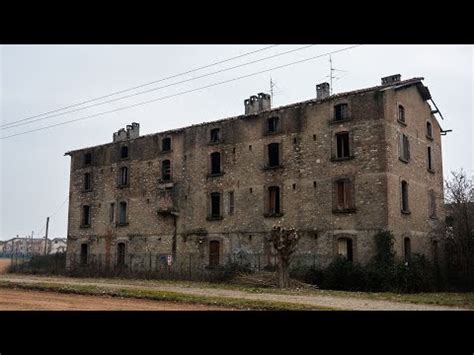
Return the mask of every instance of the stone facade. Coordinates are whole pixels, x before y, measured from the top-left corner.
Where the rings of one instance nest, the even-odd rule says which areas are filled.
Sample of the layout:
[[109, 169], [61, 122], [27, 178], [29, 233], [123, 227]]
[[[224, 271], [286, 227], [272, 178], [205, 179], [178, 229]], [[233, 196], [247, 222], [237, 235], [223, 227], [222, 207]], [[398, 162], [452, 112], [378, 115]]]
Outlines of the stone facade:
[[[112, 268], [125, 255], [145, 255], [134, 262], [156, 265], [162, 256], [171, 255], [173, 263], [185, 262], [190, 255], [197, 256], [200, 264], [225, 263], [229, 256], [258, 254], [258, 263], [262, 265], [272, 263], [272, 248], [267, 239], [274, 223], [295, 227], [302, 234], [297, 253], [319, 265], [327, 265], [341, 250], [340, 238], [346, 238], [346, 251], [354, 261], [366, 263], [373, 254], [373, 235], [382, 230], [392, 230], [395, 235], [395, 252], [402, 258], [405, 252], [404, 238], [410, 238], [411, 251], [431, 257], [432, 241], [444, 216], [441, 140], [441, 129], [428, 103], [429, 93], [419, 78], [402, 81], [389, 78], [380, 86], [329, 96], [327, 84], [318, 87], [318, 98], [304, 102], [271, 109], [268, 95], [260, 94], [245, 101], [245, 115], [150, 135], [118, 139], [119, 133], [114, 134], [114, 142], [65, 153], [71, 156], [70, 191], [67, 260], [69, 267], [81, 259], [81, 252], [87, 256], [83, 263], [95, 262]], [[409, 162], [399, 160], [399, 137], [403, 132], [411, 143]], [[401, 211], [401, 180], [408, 181], [409, 214]], [[269, 167], [269, 146], [278, 142], [277, 163]], [[279, 187], [279, 210], [273, 210], [275, 203], [269, 187]], [[220, 169], [213, 173], [211, 153], [220, 153]], [[430, 189], [435, 193], [436, 216], [430, 212]], [[170, 179], [163, 178], [164, 160], [170, 160]], [[427, 146], [431, 147], [432, 171], [427, 170]], [[84, 206], [90, 206], [90, 223], [84, 221]], [[426, 137], [426, 121], [432, 124], [432, 137]], [[129, 177], [124, 185], [120, 185], [124, 166]], [[168, 137], [171, 141], [170, 150], [163, 151], [163, 142]], [[399, 121], [399, 105], [404, 107], [404, 123]], [[120, 216], [120, 203], [126, 203], [125, 216]], [[337, 135], [347, 133], [345, 140], [338, 143]], [[90, 186], [85, 186], [85, 173], [89, 174]], [[138, 133], [138, 124], [134, 123], [129, 127]], [[278, 121], [269, 128], [269, 121], [276, 117]]]

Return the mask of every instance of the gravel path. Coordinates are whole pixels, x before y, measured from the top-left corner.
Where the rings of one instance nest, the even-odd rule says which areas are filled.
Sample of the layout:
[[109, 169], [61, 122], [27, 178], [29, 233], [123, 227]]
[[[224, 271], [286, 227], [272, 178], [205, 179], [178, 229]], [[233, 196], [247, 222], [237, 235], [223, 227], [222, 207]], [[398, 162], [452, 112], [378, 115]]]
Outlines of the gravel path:
[[81, 285], [96, 286], [112, 288], [148, 289], [160, 291], [169, 291], [182, 294], [202, 296], [213, 296], [275, 302], [285, 302], [315, 306], [314, 308], [327, 307], [344, 310], [466, 310], [466, 309], [444, 306], [423, 304], [405, 303], [389, 301], [358, 298], [318, 295], [288, 295], [269, 293], [252, 293], [239, 290], [177, 286], [168, 284], [148, 286], [128, 284], [114, 283], [113, 280], [96, 282], [90, 279], [81, 279], [61, 277], [52, 277], [13, 275], [0, 275], [0, 281], [9, 281], [25, 283], [29, 283], [46, 282], [55, 284], [70, 285]]

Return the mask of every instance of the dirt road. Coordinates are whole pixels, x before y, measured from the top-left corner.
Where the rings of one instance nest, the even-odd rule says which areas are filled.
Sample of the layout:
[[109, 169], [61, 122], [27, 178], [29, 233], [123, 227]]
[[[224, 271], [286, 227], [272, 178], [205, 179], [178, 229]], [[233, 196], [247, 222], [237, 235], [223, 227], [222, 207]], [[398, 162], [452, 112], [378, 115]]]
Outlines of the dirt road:
[[4, 258], [0, 258], [0, 274], [1, 274], [5, 273], [6, 269], [10, 264], [11, 263], [11, 259]]
[[211, 306], [187, 304], [182, 304], [167, 302], [144, 300], [125, 298], [118, 298], [103, 296], [88, 296], [68, 294], [63, 294], [52, 292], [21, 290], [0, 288], [0, 311], [11, 310], [131, 310], [162, 311], [171, 310], [175, 311], [180, 310], [186, 311], [209, 310], [224, 310], [224, 308]]

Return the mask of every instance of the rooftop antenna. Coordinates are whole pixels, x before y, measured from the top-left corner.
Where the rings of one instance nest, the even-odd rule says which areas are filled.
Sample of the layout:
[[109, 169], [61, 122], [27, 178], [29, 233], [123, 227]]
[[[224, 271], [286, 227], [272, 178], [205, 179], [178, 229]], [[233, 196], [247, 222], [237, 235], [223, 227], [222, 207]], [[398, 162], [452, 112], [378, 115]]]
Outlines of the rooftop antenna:
[[333, 79], [336, 79], [336, 81], [344, 77], [345, 75], [339, 77], [335, 77], [334, 75], [334, 71], [347, 72], [346, 70], [336, 69], [338, 68], [333, 68], [332, 63], [332, 58], [330, 54], [329, 58], [330, 66], [330, 76], [329, 74], [330, 80], [330, 95], [334, 94], [333, 93]]
[[273, 106], [274, 96], [274, 91], [273, 89], [276, 85], [273, 81], [271, 77], [270, 78], [270, 86], [271, 102]]

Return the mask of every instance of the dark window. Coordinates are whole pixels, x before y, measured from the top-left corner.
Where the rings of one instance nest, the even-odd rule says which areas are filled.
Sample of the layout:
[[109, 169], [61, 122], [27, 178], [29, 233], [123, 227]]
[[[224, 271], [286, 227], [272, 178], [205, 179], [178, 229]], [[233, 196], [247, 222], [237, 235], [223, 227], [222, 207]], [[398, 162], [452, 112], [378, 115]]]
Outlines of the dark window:
[[127, 203], [125, 202], [120, 202], [119, 224], [126, 224], [127, 222]]
[[109, 220], [112, 224], [115, 220], [115, 203], [111, 203], [110, 205], [110, 209]]
[[348, 113], [348, 104], [343, 103], [345, 104], [340, 104], [335, 106], [334, 109], [334, 119], [337, 120], [343, 120], [349, 118]]
[[162, 141], [162, 151], [170, 151], [171, 149], [171, 138], [167, 137], [168, 138], [163, 138]]
[[128, 168], [126, 167], [122, 167], [120, 170], [120, 185], [124, 186], [128, 185], [129, 180], [128, 175]]
[[220, 193], [214, 192], [216, 193], [211, 193], [211, 217], [220, 217]]
[[211, 161], [211, 174], [220, 174], [221, 170], [221, 155], [219, 152], [215, 152], [210, 155]]
[[342, 238], [338, 239], [338, 255], [349, 261], [353, 261], [353, 250], [352, 239], [348, 238]]
[[117, 248], [117, 262], [118, 266], [122, 266], [125, 265], [125, 243], [118, 243]]
[[436, 218], [436, 196], [434, 190], [430, 190], [429, 193], [429, 214], [431, 218]]
[[218, 241], [210, 241], [209, 244], [209, 266], [213, 267], [219, 265], [220, 249], [220, 242]]
[[87, 265], [88, 257], [88, 244], [81, 244], [80, 255], [80, 265], [83, 266]]
[[91, 190], [91, 174], [89, 173], [85, 173], [84, 176], [84, 190], [88, 191]]
[[220, 130], [219, 128], [215, 128], [211, 130], [211, 142], [214, 143], [219, 142], [221, 138], [220, 137]]
[[90, 153], [86, 153], [84, 156], [84, 165], [90, 165], [92, 161], [92, 154]]
[[405, 212], [409, 212], [408, 195], [408, 184], [406, 181], [402, 181], [401, 184], [402, 205], [402, 211]]
[[410, 261], [411, 253], [411, 243], [410, 238], [406, 237], [404, 239], [404, 254], [405, 262], [406, 262]]
[[268, 145], [268, 166], [270, 167], [274, 167], [279, 166], [279, 144], [277, 143], [272, 143]]
[[171, 179], [171, 165], [170, 160], [164, 160], [162, 163], [162, 180], [165, 181], [170, 181]]
[[431, 147], [427, 147], [427, 156], [428, 170], [433, 170], [432, 167], [432, 160]]
[[347, 132], [341, 132], [343, 133], [338, 133], [336, 134], [337, 154], [337, 158], [346, 158], [350, 156], [349, 137], [349, 133]]
[[352, 185], [350, 181], [348, 180], [337, 180], [336, 183], [337, 206], [338, 211], [339, 210], [344, 210], [352, 208]]
[[280, 188], [277, 186], [272, 186], [268, 188], [269, 196], [269, 209], [268, 211], [270, 215], [273, 215], [280, 214]]
[[405, 110], [403, 106], [401, 105], [399, 105], [398, 108], [398, 120], [401, 122], [405, 123]]
[[235, 192], [231, 191], [229, 193], [229, 213], [231, 216], [234, 212], [234, 193]]
[[426, 133], [427, 137], [432, 138], [432, 124], [429, 122], [427, 122], [426, 125]]
[[90, 206], [86, 205], [84, 206], [83, 207], [83, 215], [82, 222], [83, 226], [90, 226], [91, 222], [91, 219]]
[[400, 139], [399, 146], [400, 146], [399, 153], [400, 159], [407, 162], [410, 160], [410, 150], [408, 136], [404, 135], [406, 134], [401, 134], [403, 135], [400, 135]]
[[128, 148], [128, 146], [122, 146], [120, 151], [120, 155], [122, 159], [128, 158], [129, 153]]
[[268, 133], [277, 132], [279, 129], [279, 118], [277, 117], [271, 117], [267, 119], [267, 131]]

